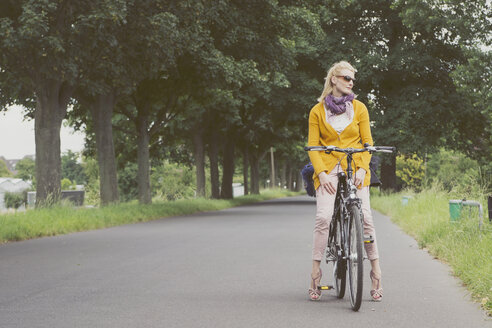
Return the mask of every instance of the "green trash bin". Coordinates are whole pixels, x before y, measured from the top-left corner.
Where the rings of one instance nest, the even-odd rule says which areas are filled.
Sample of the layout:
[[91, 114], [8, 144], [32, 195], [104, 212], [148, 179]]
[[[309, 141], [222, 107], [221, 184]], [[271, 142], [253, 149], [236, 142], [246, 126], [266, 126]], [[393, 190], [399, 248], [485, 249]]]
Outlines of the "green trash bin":
[[456, 221], [460, 219], [461, 217], [461, 213], [463, 205], [462, 204], [462, 200], [450, 200], [449, 203], [450, 220], [452, 221]]

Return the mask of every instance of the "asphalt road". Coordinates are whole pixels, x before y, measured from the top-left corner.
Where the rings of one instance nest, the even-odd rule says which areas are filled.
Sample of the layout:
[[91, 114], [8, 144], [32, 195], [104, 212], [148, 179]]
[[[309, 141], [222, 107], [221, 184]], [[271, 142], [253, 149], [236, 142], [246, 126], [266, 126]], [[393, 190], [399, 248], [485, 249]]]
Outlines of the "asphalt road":
[[[348, 298], [339, 301], [331, 291], [325, 292], [319, 302], [309, 302], [307, 293], [311, 263], [310, 257], [315, 208], [314, 201], [306, 197], [295, 197], [213, 212], [61, 236], [0, 245], [0, 327], [64, 327], [215, 327], [442, 327], [451, 328], [492, 327], [492, 323], [476, 303], [472, 303], [458, 280], [451, 276], [449, 268], [418, 248], [415, 241], [401, 232], [387, 217], [374, 213], [379, 242], [385, 294], [383, 303], [370, 302], [369, 262], [365, 262], [365, 291], [360, 312], [352, 312]], [[326, 265], [322, 283], [330, 283], [329, 269]]]

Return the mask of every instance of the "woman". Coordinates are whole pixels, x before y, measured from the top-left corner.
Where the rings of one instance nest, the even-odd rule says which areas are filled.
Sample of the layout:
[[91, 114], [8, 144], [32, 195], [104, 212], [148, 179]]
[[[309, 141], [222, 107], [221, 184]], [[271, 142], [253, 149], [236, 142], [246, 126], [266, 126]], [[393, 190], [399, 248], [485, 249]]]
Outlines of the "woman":
[[[364, 143], [373, 144], [370, 128], [368, 111], [365, 105], [356, 99], [352, 91], [356, 69], [347, 62], [343, 61], [333, 65], [328, 72], [322, 94], [318, 100], [320, 102], [312, 108], [309, 117], [309, 127], [308, 146], [324, 146], [331, 145], [343, 148], [361, 148]], [[337, 187], [337, 173], [342, 170], [346, 170], [346, 161], [342, 161], [344, 154], [335, 152], [328, 154], [323, 152], [311, 151], [309, 155], [315, 171], [313, 177], [316, 191], [317, 207], [315, 226], [313, 234], [313, 240], [311, 284], [309, 294], [311, 300], [320, 300], [321, 292], [317, 287], [320, 283], [322, 275], [320, 264], [327, 244], [330, 223], [332, 218]], [[367, 152], [354, 154], [355, 174], [354, 183], [358, 188], [357, 195], [362, 201], [362, 210], [364, 218], [364, 234], [372, 235], [375, 243], [365, 244], [365, 248], [372, 267], [370, 275], [372, 282], [371, 295], [374, 301], [381, 301], [383, 294], [381, 283], [381, 272], [372, 215], [370, 210], [369, 191], [370, 178], [369, 165], [371, 155]]]

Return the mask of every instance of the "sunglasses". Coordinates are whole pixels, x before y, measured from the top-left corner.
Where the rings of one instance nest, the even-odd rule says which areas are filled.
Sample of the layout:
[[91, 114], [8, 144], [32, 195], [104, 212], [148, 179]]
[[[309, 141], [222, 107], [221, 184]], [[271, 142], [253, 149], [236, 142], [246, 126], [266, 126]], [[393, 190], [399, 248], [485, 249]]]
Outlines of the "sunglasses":
[[342, 77], [344, 80], [348, 82], [353, 81], [355, 84], [356, 79], [351, 77], [347, 75], [343, 76], [336, 76], [338, 77]]

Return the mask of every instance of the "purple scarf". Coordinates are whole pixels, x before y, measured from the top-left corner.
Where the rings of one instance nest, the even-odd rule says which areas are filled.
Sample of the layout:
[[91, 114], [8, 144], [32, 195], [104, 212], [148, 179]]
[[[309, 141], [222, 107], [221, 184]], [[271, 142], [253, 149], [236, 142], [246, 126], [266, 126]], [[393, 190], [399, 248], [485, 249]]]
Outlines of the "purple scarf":
[[352, 92], [351, 94], [345, 95], [341, 97], [334, 97], [333, 94], [328, 94], [325, 98], [325, 103], [326, 107], [330, 110], [333, 115], [338, 115], [346, 112], [346, 103], [348, 102], [352, 102], [354, 98], [354, 94]]

